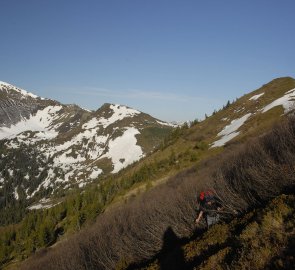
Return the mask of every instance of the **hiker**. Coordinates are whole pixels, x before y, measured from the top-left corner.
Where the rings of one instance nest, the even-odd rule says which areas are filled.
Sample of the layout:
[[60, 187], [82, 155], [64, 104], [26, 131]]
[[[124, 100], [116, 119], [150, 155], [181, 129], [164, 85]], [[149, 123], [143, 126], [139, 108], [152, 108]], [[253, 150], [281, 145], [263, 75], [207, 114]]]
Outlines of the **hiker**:
[[199, 196], [200, 204], [200, 211], [198, 216], [195, 221], [196, 224], [198, 224], [204, 215], [207, 224], [207, 228], [208, 228], [212, 225], [218, 222], [220, 218], [220, 216], [218, 212], [222, 210], [221, 204], [219, 202], [212, 191], [208, 190], [209, 191], [204, 191], [200, 193], [200, 198]]

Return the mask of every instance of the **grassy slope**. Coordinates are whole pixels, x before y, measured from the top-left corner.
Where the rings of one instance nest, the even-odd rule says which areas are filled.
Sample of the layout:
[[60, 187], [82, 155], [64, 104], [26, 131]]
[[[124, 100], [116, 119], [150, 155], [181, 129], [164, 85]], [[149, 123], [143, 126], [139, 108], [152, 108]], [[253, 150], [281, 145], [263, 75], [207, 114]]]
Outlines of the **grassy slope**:
[[[123, 191], [119, 196], [113, 200], [117, 204], [123, 197], [125, 201], [129, 194], [133, 194], [132, 189], [139, 189], [143, 190], [147, 181], [151, 187], [163, 182], [158, 179], [172, 176], [180, 171], [193, 166], [198, 165], [201, 161], [213, 156], [223, 151], [223, 148], [210, 148], [210, 144], [219, 138], [216, 137], [221, 130], [233, 120], [241, 117], [248, 113], [253, 113], [252, 117], [241, 127], [241, 134], [228, 143], [229, 146], [237, 141], [244, 141], [248, 138], [258, 136], [268, 131], [280, 118], [283, 113], [283, 108], [280, 106], [274, 108], [265, 113], [256, 112], [276, 99], [282, 96], [288, 91], [295, 88], [295, 79], [288, 77], [276, 79], [256, 90], [250, 93], [245, 95], [237, 100], [227, 108], [220, 110], [220, 111], [188, 129], [182, 129], [180, 136], [170, 142], [165, 146], [134, 165], [127, 168], [118, 175], [119, 177], [127, 177], [137, 171], [144, 166], [148, 166], [155, 162], [160, 162], [174, 155], [175, 159], [166, 170], [158, 172], [150, 176], [149, 180], [142, 183], [137, 183], [128, 190]], [[251, 96], [263, 93], [265, 94], [255, 101], [248, 101]], [[228, 121], [224, 121], [225, 117]]]
[[147, 270], [166, 269], [217, 269], [290, 269], [295, 262], [294, 252], [295, 244], [295, 195], [282, 195], [274, 199], [263, 208], [252, 211], [243, 216], [234, 220], [229, 223], [224, 222], [213, 226], [199, 238], [189, 240], [187, 244], [176, 245], [167, 252], [160, 254], [154, 260], [139, 268], [133, 267], [129, 267], [129, 269], [143, 269]]

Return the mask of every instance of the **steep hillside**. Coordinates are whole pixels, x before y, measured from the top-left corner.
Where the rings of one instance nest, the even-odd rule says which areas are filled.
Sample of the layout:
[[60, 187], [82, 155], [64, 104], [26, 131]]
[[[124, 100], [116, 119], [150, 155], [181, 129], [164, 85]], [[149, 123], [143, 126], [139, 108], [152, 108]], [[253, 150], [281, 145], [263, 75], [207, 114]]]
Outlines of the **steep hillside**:
[[193, 239], [178, 239], [171, 228], [166, 231], [164, 237], [162, 250], [151, 262], [147, 262], [139, 266], [130, 266], [126, 268], [130, 270], [133, 269], [158, 270], [162, 269], [200, 269], [204, 270], [219, 269], [231, 269], [235, 270], [246, 269], [292, 269], [295, 263], [294, 251], [295, 245], [295, 195], [282, 195], [272, 200], [267, 206], [250, 212], [241, 217], [235, 219], [229, 223], [224, 223], [216, 225], [211, 228], [200, 237]]
[[[0, 109], [2, 116], [0, 126], [0, 208], [8, 208], [14, 204], [26, 206], [39, 199], [40, 203], [31, 205], [29, 209], [36, 209], [42, 207], [50, 207], [49, 196], [61, 194], [73, 187], [81, 187], [107, 175], [116, 173], [125, 167], [144, 157], [160, 144], [164, 137], [171, 132], [174, 126], [158, 120], [148, 115], [125, 106], [109, 104], [104, 104], [100, 109], [92, 112], [82, 109], [75, 105], [64, 105], [57, 102], [41, 98], [11, 85], [1, 82], [0, 87], [1, 98], [0, 103]], [[6, 222], [1, 220], [2, 224]]]
[[232, 143], [237, 140], [242, 140], [250, 136], [254, 136], [260, 134], [269, 129], [281, 116], [290, 114], [294, 111], [295, 101], [295, 79], [288, 77], [284, 78], [279, 78], [272, 81], [258, 89], [252, 92], [247, 94], [233, 102], [229, 102], [220, 110], [214, 112], [212, 116], [208, 117], [206, 120], [192, 128], [188, 133], [188, 139], [195, 140], [203, 140], [211, 146], [209, 147], [218, 147]]

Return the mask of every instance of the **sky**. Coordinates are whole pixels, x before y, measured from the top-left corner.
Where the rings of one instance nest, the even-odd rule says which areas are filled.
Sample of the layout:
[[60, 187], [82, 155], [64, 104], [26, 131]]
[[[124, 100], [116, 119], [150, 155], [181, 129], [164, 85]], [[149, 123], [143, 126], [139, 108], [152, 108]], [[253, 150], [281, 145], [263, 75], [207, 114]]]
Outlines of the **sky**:
[[140, 110], [164, 121], [184, 121], [204, 118], [205, 113], [209, 115], [216, 109], [220, 108], [229, 101], [256, 89], [275, 78], [287, 76], [295, 77], [295, 0], [289, 0], [205, 0], [38, 0], [0, 0], [0, 80], [13, 84], [40, 96], [57, 100], [66, 104], [74, 103], [84, 108], [95, 110], [105, 103], [113, 103], [125, 105]]

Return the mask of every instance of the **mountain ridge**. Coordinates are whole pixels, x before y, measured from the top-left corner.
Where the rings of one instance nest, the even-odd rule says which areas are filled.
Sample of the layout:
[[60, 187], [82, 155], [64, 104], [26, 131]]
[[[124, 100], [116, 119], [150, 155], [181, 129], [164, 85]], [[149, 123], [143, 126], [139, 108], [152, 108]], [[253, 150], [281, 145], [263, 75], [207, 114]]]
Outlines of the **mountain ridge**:
[[[159, 145], [162, 140], [175, 126], [169, 124], [154, 118], [149, 115], [123, 105], [107, 103], [95, 111], [89, 111], [81, 108], [77, 105], [64, 105], [56, 101], [41, 98], [26, 91], [6, 83], [1, 83], [0, 88], [2, 95], [0, 102], [0, 111], [7, 116], [0, 124], [0, 141], [2, 140], [1, 152], [3, 157], [8, 156], [12, 157], [20, 149], [35, 148], [34, 156], [29, 158], [36, 168], [37, 172], [33, 176], [29, 169], [22, 168], [21, 172], [13, 164], [10, 159], [3, 159], [0, 163], [1, 170], [0, 177], [0, 190], [11, 184], [10, 193], [14, 195], [15, 200], [25, 199], [22, 195], [26, 194], [26, 199], [30, 199], [40, 192], [39, 199], [46, 199], [48, 195], [77, 186], [81, 188], [103, 175], [113, 174], [143, 157]], [[17, 175], [17, 179], [13, 179]]]

